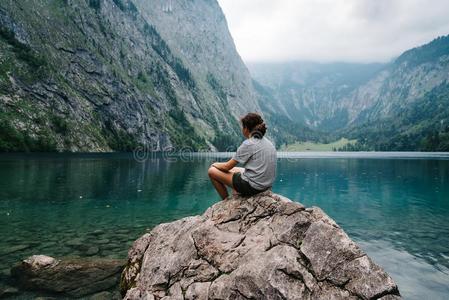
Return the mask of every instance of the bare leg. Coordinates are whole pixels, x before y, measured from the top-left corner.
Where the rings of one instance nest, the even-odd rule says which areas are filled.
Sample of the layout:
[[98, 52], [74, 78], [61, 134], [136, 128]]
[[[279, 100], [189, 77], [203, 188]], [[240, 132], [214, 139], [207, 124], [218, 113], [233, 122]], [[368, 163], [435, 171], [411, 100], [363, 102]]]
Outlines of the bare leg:
[[232, 180], [233, 172], [224, 172], [214, 167], [210, 167], [208, 171], [208, 174], [214, 187], [217, 191], [221, 198], [224, 199], [228, 197], [228, 193], [226, 185], [232, 187]]
[[216, 190], [220, 196], [222, 200], [227, 198], [228, 196], [228, 192], [226, 186], [220, 182], [215, 179], [211, 178], [210, 178], [213, 185]]

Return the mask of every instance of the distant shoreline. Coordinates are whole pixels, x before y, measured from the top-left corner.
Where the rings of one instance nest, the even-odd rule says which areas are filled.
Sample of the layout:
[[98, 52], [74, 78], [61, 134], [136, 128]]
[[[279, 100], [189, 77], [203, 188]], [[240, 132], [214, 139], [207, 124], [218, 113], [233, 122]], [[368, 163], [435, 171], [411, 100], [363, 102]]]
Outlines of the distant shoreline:
[[[168, 158], [227, 158], [232, 156], [235, 152], [166, 152], [157, 151], [141, 154], [136, 158], [136, 153], [130, 152], [0, 152], [0, 158], [14, 158], [27, 159], [40, 158], [44, 159], [63, 158], [89, 158], [106, 157], [127, 159], [132, 158], [143, 161], [147, 159]], [[278, 158], [284, 159], [317, 158], [351, 158], [382, 159], [449, 159], [449, 152], [431, 152], [409, 151], [320, 151], [277, 151]]]

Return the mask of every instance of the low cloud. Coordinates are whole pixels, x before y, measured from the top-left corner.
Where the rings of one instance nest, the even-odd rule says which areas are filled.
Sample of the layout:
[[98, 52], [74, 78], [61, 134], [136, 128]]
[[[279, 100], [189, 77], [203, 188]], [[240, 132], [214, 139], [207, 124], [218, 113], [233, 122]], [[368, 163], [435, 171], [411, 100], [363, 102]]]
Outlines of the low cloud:
[[307, 60], [316, 61], [383, 62], [389, 60], [406, 50], [428, 42], [439, 36], [449, 34], [449, 1], [445, 0], [285, 0], [218, 0], [225, 14], [239, 53], [246, 62], [269, 61]]

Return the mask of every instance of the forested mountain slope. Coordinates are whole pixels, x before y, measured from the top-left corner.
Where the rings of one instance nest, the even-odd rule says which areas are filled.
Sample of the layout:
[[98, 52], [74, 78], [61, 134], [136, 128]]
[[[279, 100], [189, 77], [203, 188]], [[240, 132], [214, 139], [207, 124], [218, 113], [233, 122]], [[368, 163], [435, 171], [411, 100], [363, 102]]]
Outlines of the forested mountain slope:
[[359, 142], [346, 150], [410, 150], [447, 151], [449, 116], [448, 96], [449, 84], [449, 36], [436, 38], [428, 44], [407, 51], [389, 64], [347, 64], [287, 63], [270, 65], [264, 64], [248, 65], [256, 81], [261, 83], [265, 93], [260, 98], [266, 100], [261, 105], [276, 113], [278, 118], [286, 118], [297, 124], [299, 129], [303, 131], [302, 126], [321, 132], [315, 140], [319, 140], [323, 136], [327, 139], [337, 139], [341, 137], [355, 138]]
[[315, 63], [293, 62], [278, 64], [249, 64], [254, 81], [236, 50], [224, 16], [216, 0], [25, 0], [0, 2], [0, 151], [130, 151], [142, 145], [149, 150], [186, 147], [190, 149], [233, 150], [241, 140], [238, 118], [249, 111], [261, 111], [268, 121], [269, 136], [278, 146], [305, 140], [328, 142], [344, 137], [359, 140], [349, 149], [384, 150], [447, 150], [449, 55], [449, 36], [441, 37], [428, 44], [408, 51], [388, 64]]
[[235, 48], [223, 14], [216, 1], [192, 0], [149, 1], [133, 0], [25, 0], [23, 1], [0, 1], [0, 151], [94, 151], [131, 150], [138, 146], [144, 146], [152, 150], [161, 150], [167, 147], [201, 149], [215, 149], [221, 142], [223, 132], [235, 138], [239, 134], [238, 117], [246, 111], [259, 110], [250, 76]]

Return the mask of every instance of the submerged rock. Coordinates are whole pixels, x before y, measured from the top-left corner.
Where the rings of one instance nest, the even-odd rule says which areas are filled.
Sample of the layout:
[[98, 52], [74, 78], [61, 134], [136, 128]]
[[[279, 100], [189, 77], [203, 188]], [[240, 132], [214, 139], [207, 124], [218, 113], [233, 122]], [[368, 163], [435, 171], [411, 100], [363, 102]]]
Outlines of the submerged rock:
[[18, 289], [13, 287], [7, 286], [0, 286], [0, 299], [13, 296], [19, 293]]
[[86, 300], [117, 300], [121, 299], [119, 292], [113, 293], [106, 291], [92, 295]]
[[21, 251], [25, 250], [32, 247], [30, 246], [32, 245], [15, 245], [2, 250], [1, 255], [6, 255]]
[[18, 284], [24, 289], [33, 290], [38, 290], [55, 293], [58, 293], [74, 297], [79, 297], [96, 293], [114, 288], [118, 285], [120, 276], [125, 262], [121, 260], [103, 259], [75, 259], [57, 260], [51, 257], [43, 255], [35, 255], [26, 259], [11, 269], [11, 275], [16, 279]]
[[97, 254], [99, 251], [100, 250], [99, 247], [95, 246], [90, 246], [92, 247], [89, 247], [85, 253], [87, 256], [91, 256]]
[[317, 207], [307, 208], [286, 198], [267, 191], [249, 198], [235, 196], [211, 206], [202, 216], [189, 217], [170, 223], [161, 224], [137, 240], [129, 251], [127, 264], [121, 278], [121, 291], [125, 299], [327, 299], [400, 299], [399, 290], [392, 278], [370, 259], [346, 234], [336, 223]]

